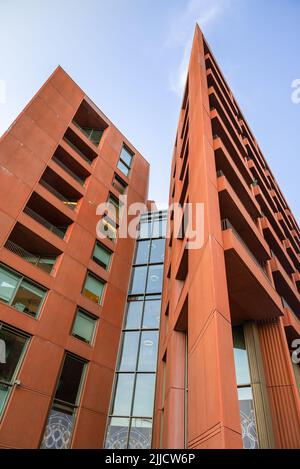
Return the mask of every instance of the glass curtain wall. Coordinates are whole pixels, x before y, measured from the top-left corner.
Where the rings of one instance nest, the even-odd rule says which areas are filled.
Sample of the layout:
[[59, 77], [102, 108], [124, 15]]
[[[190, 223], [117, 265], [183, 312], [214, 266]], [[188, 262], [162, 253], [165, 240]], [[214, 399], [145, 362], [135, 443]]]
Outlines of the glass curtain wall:
[[139, 239], [137, 240], [126, 309], [120, 347], [107, 431], [105, 447], [113, 449], [146, 449], [151, 447], [152, 423], [156, 374], [160, 318], [163, 269], [167, 216], [166, 212], [147, 213], [141, 217]]

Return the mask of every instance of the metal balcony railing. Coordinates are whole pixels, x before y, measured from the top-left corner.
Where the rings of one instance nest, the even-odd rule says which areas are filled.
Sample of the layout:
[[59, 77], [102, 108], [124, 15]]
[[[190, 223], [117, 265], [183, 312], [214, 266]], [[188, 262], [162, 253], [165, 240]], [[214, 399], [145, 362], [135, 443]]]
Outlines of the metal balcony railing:
[[85, 182], [85, 179], [81, 178], [76, 174], [69, 168], [56, 157], [55, 156], [51, 159], [56, 163], [63, 169], [72, 177], [83, 186], [84, 186]]
[[36, 266], [45, 271], [49, 273], [52, 273], [54, 265], [56, 261], [56, 256], [50, 256], [52, 255], [46, 256], [47, 255], [38, 256], [29, 252], [12, 241], [8, 240], [5, 245], [5, 248], [22, 258], [31, 264]]
[[258, 260], [254, 255], [250, 249], [242, 238], [236, 230], [228, 219], [222, 219], [221, 223], [222, 225], [222, 231], [224, 231], [228, 229], [231, 229], [235, 235], [244, 247], [250, 256], [256, 264], [260, 269], [270, 283], [270, 280], [266, 271], [266, 267], [265, 263], [258, 261]]
[[72, 210], [75, 210], [77, 206], [78, 202], [73, 200], [68, 199], [62, 194], [45, 181], [42, 179], [41, 181], [40, 179], [40, 184], [44, 187], [50, 192], [54, 195], [66, 205], [66, 206]]
[[65, 135], [62, 139], [66, 141], [68, 145], [72, 147], [76, 152], [77, 153], [90, 165], [92, 164], [92, 160], [89, 159], [75, 144], [73, 144]]
[[51, 223], [43, 217], [30, 208], [29, 207], [25, 207], [24, 212], [48, 229], [50, 231], [57, 235], [59, 237], [63, 239], [66, 233], [68, 226], [56, 226]]
[[80, 126], [77, 122], [73, 120], [72, 122], [88, 139], [96, 146], [98, 146], [101, 140], [103, 132], [103, 130], [90, 128], [84, 128]]

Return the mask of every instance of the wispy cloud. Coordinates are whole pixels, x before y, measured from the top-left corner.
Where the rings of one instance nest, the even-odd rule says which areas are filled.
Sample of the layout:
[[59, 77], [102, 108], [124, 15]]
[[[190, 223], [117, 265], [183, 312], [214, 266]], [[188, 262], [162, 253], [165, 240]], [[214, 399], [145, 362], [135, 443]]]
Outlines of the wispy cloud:
[[176, 18], [172, 21], [166, 43], [166, 47], [179, 48], [181, 58], [176, 69], [170, 74], [170, 87], [172, 91], [181, 96], [185, 84], [188, 65], [195, 24], [198, 23], [201, 28], [205, 30], [215, 22], [229, 5], [231, 0], [189, 0], [183, 12], [177, 12]]

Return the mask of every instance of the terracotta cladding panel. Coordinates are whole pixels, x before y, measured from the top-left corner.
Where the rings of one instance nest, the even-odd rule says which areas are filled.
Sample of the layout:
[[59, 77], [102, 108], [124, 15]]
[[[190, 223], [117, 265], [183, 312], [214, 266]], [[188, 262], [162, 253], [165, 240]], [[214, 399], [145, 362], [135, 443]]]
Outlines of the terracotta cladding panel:
[[[27, 106], [0, 141], [0, 242], [2, 247], [17, 220], [45, 241], [62, 252], [54, 276], [50, 276], [6, 249], [0, 251], [0, 260], [33, 280], [50, 289], [38, 319], [31, 318], [11, 307], [0, 303], [0, 320], [33, 335], [20, 372], [21, 386], [14, 388], [1, 422], [0, 443], [1, 447], [38, 447], [44, 427], [65, 350], [77, 355], [90, 362], [82, 396], [82, 406], [78, 412], [74, 437], [73, 446], [78, 448], [91, 447], [99, 448], [102, 444], [125, 305], [133, 252], [135, 243], [130, 239], [121, 239], [116, 243], [104, 241], [114, 251], [109, 273], [90, 260], [96, 239], [96, 225], [99, 219], [96, 210], [98, 204], [107, 200], [123, 141], [132, 146], [111, 122], [99, 147], [99, 156], [93, 165], [87, 165], [75, 151], [71, 157], [92, 173], [85, 188], [80, 186], [81, 201], [77, 211], [71, 212], [52, 194], [37, 183], [85, 95], [67, 74], [59, 67]], [[70, 218], [72, 225], [64, 241], [22, 211], [34, 189], [57, 210]], [[133, 169], [129, 179], [124, 178], [128, 183], [128, 194], [131, 202], [147, 202], [149, 166], [139, 153], [135, 152]], [[93, 345], [86, 344], [70, 335], [78, 305], [99, 319]], [[106, 281], [103, 305], [99, 305], [80, 294], [88, 269]], [[67, 183], [77, 189], [77, 183], [69, 176]], [[33, 426], [30, 432], [23, 434], [29, 420]], [[50, 167], [55, 171], [55, 165]]]

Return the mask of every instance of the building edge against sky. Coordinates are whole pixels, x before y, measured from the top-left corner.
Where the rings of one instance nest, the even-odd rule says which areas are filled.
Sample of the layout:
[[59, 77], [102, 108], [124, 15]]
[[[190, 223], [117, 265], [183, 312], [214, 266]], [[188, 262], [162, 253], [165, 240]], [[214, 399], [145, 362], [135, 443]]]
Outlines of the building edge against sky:
[[[172, 162], [169, 203], [204, 202], [204, 245], [198, 250], [186, 250], [187, 237], [175, 234], [174, 212], [167, 213], [170, 237], [166, 239], [157, 377], [153, 419], [151, 412], [156, 369], [156, 352], [162, 271], [164, 235], [142, 234], [139, 240], [117, 238], [118, 227], [108, 215], [101, 219], [101, 230], [109, 235], [107, 239], [97, 239], [95, 228], [100, 219], [95, 210], [100, 202], [109, 201], [119, 211], [119, 196], [127, 194], [129, 203], [138, 202], [147, 203], [149, 164], [59, 66], [0, 140], [1, 181], [0, 188], [0, 339], [6, 343], [6, 363], [0, 363], [0, 448], [54, 448], [149, 447], [153, 422], [152, 446], [156, 448], [300, 448], [299, 366], [291, 362], [292, 340], [300, 337], [300, 241], [299, 228], [198, 26], [195, 34]], [[128, 397], [127, 409], [119, 399], [122, 382]], [[166, 216], [160, 213], [142, 216], [145, 227], [153, 218]], [[144, 393], [151, 397], [142, 407], [140, 396]]]
[[126, 193], [129, 202], [147, 203], [149, 164], [63, 70], [59, 66], [0, 140], [1, 177], [0, 190], [0, 325], [1, 346], [6, 345], [6, 363], [0, 363], [0, 446], [7, 448], [67, 447], [78, 448], [102, 448], [107, 418], [135, 242], [132, 238], [116, 239], [117, 228], [106, 215], [101, 220], [101, 228], [109, 237], [97, 240], [96, 227], [100, 217], [95, 213], [99, 202], [110, 201], [118, 212], [119, 195]]
[[176, 236], [173, 210], [169, 212], [169, 228], [171, 235], [166, 244], [162, 313], [158, 359], [158, 373], [155, 406], [153, 444], [155, 448], [300, 448], [299, 364], [292, 363], [293, 340], [300, 337], [300, 274], [300, 233], [299, 228], [229, 88], [198, 26], [195, 32], [173, 155], [169, 197], [169, 205], [204, 202], [204, 243], [200, 250], [187, 249], [188, 235]]

